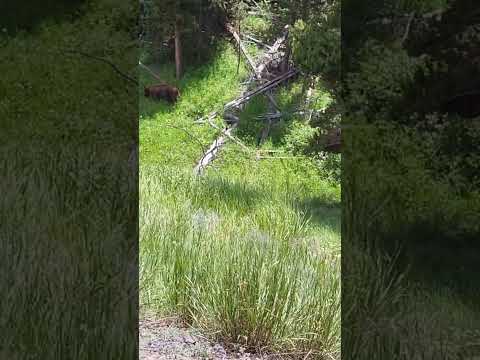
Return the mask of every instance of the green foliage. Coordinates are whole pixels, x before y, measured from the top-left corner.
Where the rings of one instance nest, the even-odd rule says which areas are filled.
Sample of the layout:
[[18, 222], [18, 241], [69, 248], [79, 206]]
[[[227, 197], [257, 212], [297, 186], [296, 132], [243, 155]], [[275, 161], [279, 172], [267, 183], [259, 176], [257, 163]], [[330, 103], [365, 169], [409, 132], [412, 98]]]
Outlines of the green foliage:
[[[478, 330], [480, 320], [477, 309], [466, 304], [448, 288], [442, 287], [426, 288], [424, 284], [408, 282], [406, 273], [397, 271], [398, 257], [386, 258], [383, 253], [373, 250], [368, 251], [360, 246], [362, 239], [357, 239], [343, 248], [342, 259], [348, 266], [343, 270], [342, 279], [349, 282], [342, 288], [342, 354], [349, 354], [348, 359], [367, 360], [377, 356], [382, 359], [413, 359], [432, 358], [453, 360], [472, 357], [477, 350], [473, 345], [480, 334]], [[478, 289], [474, 296], [478, 297]]]
[[348, 108], [352, 111], [359, 117], [367, 117], [372, 123], [375, 119], [383, 120], [385, 116], [389, 116], [391, 106], [403, 96], [406, 86], [412, 82], [417, 71], [422, 69], [424, 59], [417, 59], [409, 57], [405, 50], [398, 48], [387, 47], [375, 40], [371, 40], [366, 42], [364, 47], [359, 51], [358, 58], [358, 66], [357, 70], [346, 74], [344, 91], [348, 98]]
[[285, 146], [287, 150], [295, 154], [296, 153], [303, 152], [308, 145], [314, 137], [318, 130], [306, 124], [299, 122], [293, 122], [290, 126], [289, 131], [285, 137]]
[[418, 13], [425, 13], [429, 11], [432, 11], [444, 8], [448, 5], [451, 0], [431, 0], [427, 1], [419, 0], [402, 0], [394, 2], [393, 3], [397, 11], [402, 12], [410, 12], [414, 11]]
[[[350, 2], [346, 7], [343, 31], [347, 45], [344, 51], [344, 100], [342, 166], [345, 170], [342, 179], [343, 228], [342, 237], [342, 257], [349, 266], [344, 269], [345, 292], [342, 299], [344, 331], [342, 352], [352, 354], [352, 358], [361, 359], [398, 357], [403, 359], [422, 358], [461, 359], [473, 355], [475, 348], [454, 346], [478, 337], [477, 307], [465, 306], [479, 296], [472, 288], [477, 288], [475, 267], [478, 244], [480, 200], [477, 177], [471, 175], [479, 170], [476, 142], [478, 131], [466, 126], [467, 120], [441, 114], [431, 104], [438, 103], [442, 88], [452, 86], [454, 76], [444, 83], [446, 70], [440, 56], [414, 58], [411, 53], [424, 53], [424, 48], [414, 44], [407, 51], [374, 28], [365, 30], [358, 22], [390, 15], [399, 16], [406, 11], [427, 11], [441, 2], [386, 2], [376, 6], [359, 2]], [[436, 43], [438, 54], [443, 50], [443, 37], [430, 34], [419, 44]], [[457, 24], [446, 22], [448, 37], [455, 38], [451, 31]], [[397, 261], [390, 260], [400, 246], [402, 250]], [[424, 87], [426, 79], [440, 86]]]
[[323, 178], [334, 184], [341, 183], [342, 175], [342, 166], [341, 154], [330, 153], [326, 153], [320, 152], [319, 154], [314, 156], [314, 158], [320, 170], [320, 173]]
[[310, 74], [320, 74], [327, 78], [334, 79], [338, 79], [340, 60], [340, 29], [331, 27], [329, 23], [325, 21], [313, 21], [306, 23], [302, 20], [298, 20], [295, 24], [292, 30], [292, 45], [293, 57], [296, 64], [305, 71]]
[[[22, 34], [7, 40], [2, 50], [3, 57], [0, 63], [0, 69], [5, 75], [0, 80], [0, 124], [2, 131], [0, 136], [7, 141], [13, 137], [27, 141], [38, 139], [47, 142], [79, 142], [88, 137], [89, 141], [103, 144], [109, 134], [115, 134], [117, 143], [123, 146], [131, 141], [135, 126], [133, 121], [125, 124], [125, 114], [130, 114], [131, 119], [135, 119], [136, 86], [120, 77], [109, 65], [75, 54], [68, 54], [67, 50], [78, 50], [95, 55], [112, 59], [125, 73], [132, 73], [136, 66], [136, 58], [137, 54], [130, 28], [118, 30], [117, 12], [105, 6], [104, 10], [96, 10], [74, 23], [54, 24], [44, 24], [36, 36]], [[84, 27], [91, 29], [97, 35], [92, 40], [92, 32], [83, 32]], [[55, 44], [51, 47], [47, 47], [43, 44]], [[12, 65], [17, 70], [12, 72]], [[92, 78], [92, 73], [99, 74]], [[113, 102], [118, 106], [112, 107]]]
[[[448, 232], [448, 227], [463, 227], [464, 222], [453, 220], [461, 217], [458, 212], [466, 211], [465, 217], [469, 211], [459, 205], [466, 200], [462, 197], [473, 198], [478, 182], [473, 174], [479, 165], [474, 144], [478, 134], [475, 126], [464, 126], [470, 121], [450, 118], [437, 114], [423, 114], [423, 118], [410, 111], [403, 102], [406, 92], [417, 78], [418, 74], [426, 76], [435, 71], [443, 72], [442, 68], [435, 68], [427, 57], [416, 58], [409, 56], [406, 50], [375, 40], [368, 40], [359, 51], [353, 69], [345, 75], [345, 92], [348, 100], [345, 105], [350, 114], [342, 119], [346, 129], [346, 140], [355, 141], [347, 146], [356, 152], [347, 149], [347, 166], [352, 177], [370, 182], [351, 184], [358, 190], [353, 190], [375, 204], [388, 195], [395, 197], [390, 210], [384, 209], [381, 214], [392, 218], [385, 222], [385, 230], [399, 224], [405, 224], [430, 217]], [[452, 149], [466, 149], [456, 156]], [[386, 187], [382, 191], [378, 185], [381, 181]], [[474, 222], [470, 230], [476, 232]], [[399, 218], [401, 212], [405, 217]]]
[[[137, 268], [135, 247], [128, 248], [133, 236], [131, 219], [137, 217], [136, 200], [136, 182], [132, 181], [131, 170], [123, 164], [127, 155], [121, 149], [114, 153], [65, 145], [42, 144], [37, 140], [35, 146], [16, 148], [7, 143], [2, 143], [0, 166], [2, 174], [0, 205], [0, 239], [4, 258], [0, 264], [0, 291], [7, 295], [0, 304], [2, 336], [0, 340], [0, 352], [4, 358], [29, 359], [82, 359], [107, 357], [118, 359], [130, 359], [138, 354], [135, 338], [137, 283], [134, 275]], [[131, 264], [131, 269], [126, 269], [124, 264]]]
[[21, 33], [14, 37], [2, 39], [2, 55], [0, 59], [0, 141], [2, 180], [0, 184], [0, 240], [4, 256], [0, 265], [0, 290], [5, 296], [0, 305], [1, 320], [0, 357], [20, 359], [92, 359], [97, 358], [128, 359], [138, 355], [134, 324], [137, 320], [135, 299], [138, 287], [135, 277], [136, 267], [136, 247], [128, 248], [137, 231], [131, 222], [137, 215], [137, 187], [135, 179], [125, 162], [135, 139], [137, 112], [137, 86], [121, 77], [107, 64], [75, 54], [69, 54], [65, 50], [78, 50], [109, 59], [126, 73], [134, 73], [138, 61], [134, 34], [130, 25], [137, 15], [116, 3], [93, 4], [85, 14], [69, 23], [44, 22], [33, 34]]
[[[141, 98], [140, 145], [140, 273], [142, 309], [153, 309], [164, 315], [177, 315], [207, 333], [215, 333], [218, 339], [228, 342], [241, 342], [252, 350], [309, 352], [320, 358], [328, 353], [338, 357], [340, 334], [340, 309], [339, 256], [340, 228], [338, 203], [340, 199], [340, 187], [322, 178], [313, 160], [303, 156], [290, 159], [268, 159], [256, 161], [254, 156], [256, 131], [250, 130], [261, 123], [255, 118], [266, 110], [265, 101], [260, 98], [249, 103], [242, 115], [242, 127], [234, 134], [252, 150], [247, 153], [233, 143], [227, 145], [201, 178], [194, 178], [191, 173], [195, 163], [218, 135], [217, 131], [206, 125], [193, 124], [193, 120], [207, 114], [239, 95], [240, 82], [248, 75], [246, 65], [242, 63], [237, 77], [237, 55], [232, 46], [224, 45], [212, 62], [190, 69], [181, 81], [182, 98], [174, 107]], [[282, 107], [293, 107], [301, 93], [301, 83], [295, 83], [289, 88], [282, 90], [277, 98]], [[293, 119], [287, 119], [272, 138], [281, 139], [295, 127]], [[263, 147], [280, 151], [279, 157], [286, 153], [283, 143], [269, 141]], [[173, 63], [160, 67], [160, 76], [170, 79]]]
[[272, 20], [264, 17], [252, 16], [248, 16], [242, 19], [241, 26], [241, 31], [244, 33], [256, 34], [255, 35], [262, 39], [270, 39], [272, 36], [272, 30], [271, 32], [272, 24]]
[[47, 0], [34, 4], [25, 2], [21, 2], [13, 0], [5, 0], [0, 3], [0, 21], [3, 30], [14, 36], [17, 32], [24, 31], [32, 31], [44, 21], [48, 18], [51, 20], [57, 20], [61, 19], [65, 20], [70, 19], [79, 13], [86, 1], [82, 0], [61, 1], [57, 0]]
[[210, 58], [216, 52], [216, 41], [218, 36], [225, 31], [225, 24], [231, 16], [231, 12], [235, 13], [241, 11], [240, 4], [224, 9], [221, 3], [209, 0], [196, 1], [192, 0], [170, 0], [166, 1], [148, 0], [144, 3], [145, 12], [142, 21], [144, 32], [144, 38], [142, 44], [143, 57], [153, 62], [166, 63], [174, 60], [175, 21], [179, 20], [182, 48], [182, 57], [186, 65], [198, 65]]

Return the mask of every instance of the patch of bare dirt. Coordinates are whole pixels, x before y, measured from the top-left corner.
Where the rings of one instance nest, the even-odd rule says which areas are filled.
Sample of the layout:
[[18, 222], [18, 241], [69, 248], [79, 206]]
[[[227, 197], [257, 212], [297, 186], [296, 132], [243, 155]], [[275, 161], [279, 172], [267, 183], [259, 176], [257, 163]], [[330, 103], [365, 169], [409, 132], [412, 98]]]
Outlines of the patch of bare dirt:
[[228, 360], [262, 360], [273, 359], [270, 357], [265, 357], [247, 353], [240, 348], [234, 352], [228, 351], [220, 344], [211, 342], [194, 329], [185, 327], [178, 323], [170, 320], [157, 320], [152, 317], [148, 317], [141, 320], [139, 326], [139, 356], [140, 360]]

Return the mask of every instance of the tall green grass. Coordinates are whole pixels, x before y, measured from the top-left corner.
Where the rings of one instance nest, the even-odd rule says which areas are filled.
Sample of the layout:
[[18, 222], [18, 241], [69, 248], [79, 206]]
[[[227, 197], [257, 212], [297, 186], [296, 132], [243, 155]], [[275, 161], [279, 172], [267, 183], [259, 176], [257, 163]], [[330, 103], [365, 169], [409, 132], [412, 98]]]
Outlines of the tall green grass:
[[116, 66], [128, 74], [137, 64], [137, 52], [131, 45], [131, 20], [135, 21], [135, 14], [123, 5], [102, 1], [88, 3], [88, 7], [67, 22], [55, 21], [42, 22], [32, 33], [20, 32], [13, 37], [0, 36], [0, 151], [0, 294], [0, 359], [131, 359], [138, 355], [138, 313], [137, 182], [126, 162], [136, 133], [137, 102], [136, 89], [105, 63], [68, 53], [69, 48], [114, 60]]
[[[221, 107], [239, 94], [241, 81], [248, 74], [243, 63], [237, 76], [237, 56], [233, 48], [225, 44], [212, 62], [195, 69], [189, 69], [179, 84], [182, 94], [181, 99], [174, 107], [141, 98], [140, 145], [140, 297], [142, 311], [154, 310], [163, 315], [177, 315], [213, 338], [229, 343], [240, 343], [251, 350], [289, 353], [303, 358], [307, 353], [316, 358], [338, 358], [340, 347], [340, 213], [339, 208], [340, 188], [324, 180], [313, 161], [304, 157], [289, 159], [257, 161], [234, 144], [228, 144], [201, 178], [192, 177], [195, 163], [218, 134], [210, 126], [194, 124], [195, 119]], [[256, 99], [242, 113], [242, 126], [235, 134], [254, 151], [256, 130], [260, 124], [254, 118], [266, 110], [263, 99]], [[263, 147], [285, 151], [283, 138], [294, 118], [288, 118], [272, 131], [272, 140]], [[278, 102], [286, 109], [291, 109], [300, 96], [298, 83], [281, 90]], [[174, 67], [169, 63], [156, 68], [163, 78], [173, 81]]]
[[137, 331], [133, 325], [137, 322], [137, 267], [136, 228], [131, 221], [137, 214], [136, 185], [121, 159], [117, 159], [106, 151], [100, 155], [93, 150], [87, 151], [79, 147], [74, 150], [64, 149], [60, 154], [49, 147], [38, 144], [31, 150], [27, 147], [21, 152], [2, 146], [0, 190], [0, 244], [2, 251], [0, 290], [2, 297], [0, 301], [0, 359], [92, 359], [101, 357], [124, 359], [135, 357], [138, 351], [136, 343]]
[[[288, 205], [288, 196], [272, 193], [263, 187], [266, 197], [251, 204], [241, 184], [224, 178], [195, 179], [188, 172], [153, 169], [142, 169], [140, 177], [140, 234], [140, 276], [142, 305], [155, 308], [162, 313], [180, 314], [185, 320], [227, 342], [241, 343], [253, 350], [287, 351], [301, 353], [311, 351], [320, 357], [326, 354], [338, 355], [340, 336], [340, 265], [338, 253], [331, 248], [320, 246], [321, 234], [313, 233], [306, 215], [299, 209]], [[226, 191], [229, 198], [222, 201]], [[175, 181], [165, 180], [175, 176]]]
[[342, 354], [346, 354], [347, 359], [425, 359], [439, 359], [454, 360], [474, 358], [480, 352], [480, 317], [477, 309], [466, 303], [450, 289], [443, 287], [428, 286], [408, 280], [407, 271], [398, 270], [395, 258], [390, 258], [377, 251], [366, 251], [352, 245], [342, 253], [342, 261], [345, 267], [342, 277], [343, 288], [342, 299]]

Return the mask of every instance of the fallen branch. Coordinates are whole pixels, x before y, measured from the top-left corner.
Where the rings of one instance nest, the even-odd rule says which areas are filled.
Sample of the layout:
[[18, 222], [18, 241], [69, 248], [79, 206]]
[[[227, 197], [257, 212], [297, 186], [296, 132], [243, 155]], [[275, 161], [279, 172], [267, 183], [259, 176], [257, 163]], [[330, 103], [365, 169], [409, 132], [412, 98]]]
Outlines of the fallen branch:
[[[247, 61], [251, 68], [254, 73], [254, 75], [257, 80], [262, 80], [261, 73], [257, 68], [255, 64], [249, 55], [242, 42], [240, 37], [237, 33], [233, 28], [232, 26], [228, 25], [227, 28], [230, 31], [234, 38], [237, 42], [241, 51], [247, 60]], [[267, 93], [266, 96], [267, 96], [269, 100], [276, 109], [279, 110], [279, 108], [272, 95], [273, 94]]]
[[225, 105], [223, 109], [228, 109], [239, 106], [249, 101], [253, 98], [277, 86], [281, 83], [298, 74], [298, 70], [291, 70], [286, 73], [279, 76], [257, 88], [249, 92], [241, 97], [230, 102]]
[[252, 42], [264, 47], [265, 47], [270, 50], [272, 47], [249, 35], [245, 34], [243, 36]]
[[[290, 70], [290, 71], [277, 77], [270, 81], [257, 88], [230, 102], [223, 106], [225, 111], [231, 108], [238, 107], [243, 104], [249, 101], [253, 98], [277, 86], [281, 83], [298, 74], [298, 70]], [[202, 123], [209, 119], [215, 118], [219, 113], [219, 111], [212, 111], [207, 117], [203, 117], [195, 121], [195, 123]]]
[[139, 65], [146, 69], [150, 74], [160, 81], [164, 81], [162, 79], [149, 68], [145, 65], [139, 61]]
[[211, 126], [222, 133], [222, 134], [226, 136], [231, 140], [238, 144], [244, 150], [248, 152], [250, 152], [250, 149], [239, 140], [233, 136], [224, 129], [222, 129], [216, 125], [210, 120], [209, 119], [208, 124]]
[[218, 152], [225, 144], [228, 138], [228, 137], [237, 126], [235, 123], [234, 125], [227, 129], [222, 135], [215, 139], [211, 146], [197, 164], [194, 169], [194, 174], [197, 176], [201, 176], [205, 168], [215, 159]]
[[[298, 74], [298, 70], [292, 69], [265, 83], [253, 90], [245, 93], [240, 97], [224, 105], [223, 110], [224, 117], [226, 121], [228, 113], [226, 115], [227, 110], [235, 108], [240, 109], [246, 103], [256, 96], [266, 93], [271, 105], [276, 108], [279, 114], [278, 106], [269, 91], [270, 91], [281, 83]], [[244, 150], [249, 151], [247, 147], [238, 140], [232, 136], [232, 132], [238, 125], [238, 121], [234, 121], [231, 126], [225, 130], [221, 130], [221, 135], [215, 140], [207, 151], [194, 168], [194, 174], [198, 176], [202, 174], [204, 170], [216, 157], [218, 152], [225, 144], [228, 138], [240, 145]], [[232, 34], [235, 40], [238, 42], [240, 50], [246, 58], [248, 63], [252, 69], [256, 80], [262, 81], [262, 75], [263, 71], [272, 60], [271, 55], [275, 54], [286, 39], [288, 35], [288, 25], [285, 29], [283, 34], [267, 52], [267, 59], [257, 67], [248, 54], [238, 34], [230, 25], [226, 27]], [[198, 119], [195, 123], [208, 122], [212, 127], [219, 128], [211, 121], [218, 115], [218, 111], [213, 111], [205, 118]], [[269, 125], [262, 138], [267, 136], [270, 127]], [[274, 117], [270, 117], [267, 121], [271, 122]]]
[[287, 40], [289, 31], [289, 29], [288, 25], [284, 27], [284, 31], [281, 37], [278, 38], [274, 44], [269, 50], [266, 54], [266, 58], [267, 60], [263, 62], [258, 66], [257, 70], [260, 74], [264, 71], [268, 64], [271, 60], [270, 56], [271, 56], [277, 52], [283, 43]]
[[199, 144], [202, 150], [204, 157], [206, 153], [206, 152], [205, 148], [202, 142], [196, 137], [187, 130], [184, 128], [179, 127], [171, 124], [160, 124], [159, 126], [167, 127], [180, 130], [184, 132], [186, 134], [192, 139]]

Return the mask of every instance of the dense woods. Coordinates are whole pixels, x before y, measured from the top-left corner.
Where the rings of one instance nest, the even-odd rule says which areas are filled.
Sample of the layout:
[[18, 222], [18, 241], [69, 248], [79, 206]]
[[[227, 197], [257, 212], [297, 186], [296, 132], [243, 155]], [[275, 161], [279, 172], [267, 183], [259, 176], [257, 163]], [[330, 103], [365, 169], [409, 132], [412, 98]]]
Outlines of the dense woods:
[[[374, 353], [381, 358], [464, 358], [477, 353], [478, 348], [466, 345], [478, 339], [478, 333], [472, 329], [478, 326], [478, 282], [474, 274], [478, 272], [479, 246], [478, 216], [479, 212], [478, 114], [475, 109], [475, 95], [478, 90], [478, 54], [477, 45], [479, 16], [475, 1], [453, 1], [401, 2], [387, 1], [373, 6], [345, 0], [342, 15], [342, 95], [344, 110], [343, 118], [342, 185], [343, 224], [342, 241], [343, 288], [342, 307], [346, 310], [342, 319], [342, 351], [357, 359], [370, 359]], [[388, 317], [390, 324], [382, 322]], [[364, 326], [371, 320], [371, 327]]]

